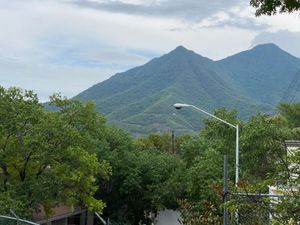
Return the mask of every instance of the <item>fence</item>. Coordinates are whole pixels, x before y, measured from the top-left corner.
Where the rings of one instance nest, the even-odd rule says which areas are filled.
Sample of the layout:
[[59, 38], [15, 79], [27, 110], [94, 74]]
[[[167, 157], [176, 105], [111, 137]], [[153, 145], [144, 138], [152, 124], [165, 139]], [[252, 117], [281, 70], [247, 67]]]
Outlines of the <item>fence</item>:
[[287, 212], [289, 209], [282, 210], [281, 202], [291, 202], [295, 200], [295, 196], [290, 196], [278, 194], [279, 195], [265, 194], [243, 193], [232, 193], [228, 195], [228, 200], [226, 204], [228, 211], [228, 225], [262, 225], [285, 224], [298, 225], [300, 222], [299, 217], [294, 214], [294, 212], [292, 216], [291, 212]]
[[229, 223], [227, 224], [233, 225], [237, 224], [244, 225], [265, 225], [270, 224], [270, 220], [272, 213], [271, 207], [270, 203], [271, 199], [269, 196], [262, 196], [258, 194], [256, 195], [246, 195], [230, 194], [228, 203], [229, 217]]
[[21, 219], [14, 214], [15, 217], [6, 216], [4, 215], [0, 215], [0, 225], [40, 225], [38, 224], [27, 220]]
[[[27, 220], [19, 218], [11, 209], [10, 211], [13, 216], [0, 215], [0, 225], [40, 225], [40, 224]], [[108, 225], [110, 224], [109, 219], [109, 217], [106, 222], [96, 211], [95, 214], [95, 215], [97, 219], [95, 221], [95, 225]]]

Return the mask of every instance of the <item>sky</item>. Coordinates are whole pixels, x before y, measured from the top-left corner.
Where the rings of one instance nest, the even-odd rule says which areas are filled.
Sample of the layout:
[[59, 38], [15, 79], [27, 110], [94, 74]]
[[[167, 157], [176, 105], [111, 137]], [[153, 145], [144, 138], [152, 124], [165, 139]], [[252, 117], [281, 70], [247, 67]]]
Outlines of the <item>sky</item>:
[[202, 0], [0, 0], [0, 85], [6, 87], [14, 86], [32, 90], [38, 95], [41, 102], [47, 101], [48, 97], [54, 93], [59, 93], [63, 96], [72, 97], [91, 86], [104, 80], [117, 73], [145, 63], [153, 58], [158, 57], [181, 45], [211, 59], [218, 60], [247, 49], [262, 43], [274, 43], [283, 49], [300, 58], [300, 13], [255, 17], [255, 10], [249, 6], [249, 0], [216, 0], [212, 1]]

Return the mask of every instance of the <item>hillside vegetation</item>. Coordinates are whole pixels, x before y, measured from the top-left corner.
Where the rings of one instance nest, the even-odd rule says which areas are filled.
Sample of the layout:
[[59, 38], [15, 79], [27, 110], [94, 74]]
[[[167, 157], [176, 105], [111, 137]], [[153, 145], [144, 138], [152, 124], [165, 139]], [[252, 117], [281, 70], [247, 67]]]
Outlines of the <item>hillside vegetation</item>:
[[[228, 173], [230, 196], [232, 192], [253, 193], [268, 193], [268, 186], [277, 186], [288, 185], [289, 190], [297, 190], [299, 183], [300, 167], [288, 165], [300, 165], [300, 152], [287, 156], [283, 140], [295, 140], [300, 138], [299, 117], [300, 103], [288, 104], [279, 104], [279, 113], [274, 116], [259, 113], [244, 122], [238, 119], [235, 111], [221, 109], [214, 111], [215, 115], [233, 124], [240, 124], [240, 181], [236, 187], [233, 182], [235, 178], [235, 130], [213, 118], [206, 119], [202, 130], [196, 135], [172, 136], [168, 133], [156, 134], [135, 138], [125, 133], [120, 129], [108, 126], [102, 114], [95, 111], [95, 106], [92, 102], [83, 103], [75, 99], [63, 99], [58, 95], [53, 95], [49, 103], [57, 108], [56, 112], [46, 111], [33, 92], [14, 88], [5, 89], [0, 86], [0, 114], [2, 119], [0, 123], [0, 214], [9, 216], [12, 209], [19, 217], [32, 219], [32, 214], [43, 206], [47, 215], [51, 217], [53, 207], [62, 203], [69, 206], [81, 206], [87, 208], [92, 212], [101, 212], [104, 218], [109, 217], [111, 225], [153, 225], [155, 213], [163, 209], [175, 209], [181, 212], [182, 225], [210, 225], [221, 224], [223, 213], [223, 154], [228, 154]], [[296, 221], [300, 221], [299, 200], [300, 191], [289, 191], [284, 199], [275, 202], [265, 198], [258, 200], [251, 195], [228, 202], [229, 213], [235, 218], [236, 209], [239, 209], [240, 224], [287, 224], [296, 225]], [[0, 224], [9, 224], [4, 220], [0, 220]], [[270, 214], [274, 215], [271, 220]]]
[[154, 59], [142, 66], [137, 67], [122, 73], [118, 73], [107, 80], [97, 84], [79, 94], [75, 98], [85, 101], [93, 100], [96, 104], [96, 109], [105, 114], [109, 122], [117, 125], [132, 134], [137, 135], [159, 131], [161, 132], [175, 130], [180, 133], [196, 131], [202, 126], [200, 115], [189, 110], [176, 111], [172, 106], [175, 102], [183, 102], [199, 106], [208, 111], [223, 107], [237, 110], [239, 118], [245, 119], [259, 111], [273, 114], [276, 106], [286, 96], [296, 100], [300, 98], [300, 93], [297, 89], [299, 85], [293, 88], [289, 97], [289, 87], [298, 79], [297, 72], [300, 68], [300, 60], [272, 44], [258, 45], [250, 50], [242, 52], [219, 61], [214, 61], [197, 54], [180, 46], [166, 55]]

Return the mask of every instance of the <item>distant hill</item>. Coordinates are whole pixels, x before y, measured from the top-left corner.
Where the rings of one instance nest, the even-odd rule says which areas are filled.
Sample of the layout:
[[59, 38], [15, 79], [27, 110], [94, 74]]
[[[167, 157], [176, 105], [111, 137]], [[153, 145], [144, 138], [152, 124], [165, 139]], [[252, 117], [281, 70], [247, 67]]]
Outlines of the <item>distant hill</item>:
[[[171, 106], [176, 102], [182, 102], [197, 105], [209, 111], [222, 107], [237, 109], [240, 118], [246, 118], [258, 111], [272, 113], [280, 100], [289, 95], [288, 89], [298, 78], [297, 72], [300, 68], [300, 60], [272, 44], [258, 45], [250, 50], [242, 52], [219, 61], [214, 61], [197, 54], [180, 46], [166, 55], [154, 59], [142, 66], [137, 67], [122, 73], [116, 74], [106, 81], [99, 83], [84, 91], [75, 97], [83, 101], [92, 100], [96, 102], [97, 109], [105, 114], [109, 122], [116, 124], [134, 135], [145, 134], [150, 132], [175, 130], [180, 133], [199, 129], [203, 118], [196, 112], [185, 110], [179, 113]], [[300, 97], [296, 87], [292, 87], [297, 91], [293, 91], [294, 99]]]
[[297, 72], [300, 68], [300, 59], [295, 57], [284, 51], [274, 44], [262, 44], [264, 45], [259, 45], [250, 50], [239, 53], [217, 62], [221, 66], [223, 66], [224, 70], [229, 71], [229, 76], [238, 83], [239, 86], [245, 91], [247, 96], [251, 97], [263, 103], [269, 104], [275, 107], [281, 100], [292, 100], [290, 94], [293, 94], [293, 100], [300, 100], [300, 93], [293, 93], [292, 89], [287, 87], [292, 87], [295, 82], [300, 79], [299, 75], [296, 76]]

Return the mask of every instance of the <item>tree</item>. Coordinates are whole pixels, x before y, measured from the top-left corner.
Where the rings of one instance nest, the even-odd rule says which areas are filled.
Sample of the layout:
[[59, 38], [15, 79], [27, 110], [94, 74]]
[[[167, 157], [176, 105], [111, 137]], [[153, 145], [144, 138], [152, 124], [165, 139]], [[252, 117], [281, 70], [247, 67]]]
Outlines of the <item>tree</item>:
[[[182, 144], [192, 139], [193, 138], [189, 135], [176, 136], [173, 134], [166, 133], [160, 134], [156, 133], [152, 133], [147, 136], [138, 138], [135, 141], [138, 146], [142, 149], [146, 150], [161, 151], [161, 152], [178, 153], [180, 154]], [[171, 136], [174, 135], [173, 137]]]
[[[213, 118], [209, 118], [204, 121], [205, 126], [200, 132], [199, 137], [183, 144], [181, 150], [183, 159], [187, 162], [187, 198], [179, 201], [180, 209], [182, 215], [182, 219], [181, 223], [185, 225], [212, 224], [217, 224], [221, 223], [222, 211], [222, 188], [223, 168], [223, 154], [229, 154], [230, 170], [230, 179], [233, 180], [235, 145], [235, 129], [227, 125], [220, 122]], [[215, 115], [233, 124], [241, 123], [236, 119], [236, 111], [229, 111], [223, 108], [223, 109], [216, 110]]]
[[190, 138], [186, 140], [181, 144], [179, 152], [180, 154], [181, 159], [186, 163], [187, 167], [187, 168], [192, 167], [195, 163], [195, 161], [199, 160], [199, 157], [203, 156], [204, 153], [207, 148], [207, 143], [202, 137], [196, 136], [197, 137]]
[[187, 169], [187, 190], [189, 198], [190, 199], [195, 201], [215, 203], [218, 201], [218, 197], [215, 192], [214, 187], [222, 184], [223, 170], [223, 157], [220, 153], [215, 150], [211, 149], [207, 149], [202, 156], [196, 158], [193, 165]]
[[290, 224], [297, 224], [300, 220], [300, 190], [299, 186], [300, 180], [300, 149], [298, 148], [293, 151], [285, 157], [281, 158], [277, 166], [277, 174], [270, 179], [270, 183], [274, 186], [278, 187], [279, 192], [287, 196], [286, 197], [280, 198], [276, 204], [273, 204], [274, 214], [274, 220], [284, 223], [288, 221], [294, 221]]
[[285, 119], [287, 123], [290, 128], [295, 128], [300, 127], [300, 103], [291, 103], [283, 102], [279, 104], [277, 108], [278, 108], [279, 114]]
[[[299, 188], [300, 166], [300, 150], [295, 150], [294, 154], [284, 156], [274, 163], [275, 164], [274, 171], [268, 175], [266, 179], [252, 183], [244, 182], [240, 183], [238, 190], [239, 193], [243, 192], [245, 196], [231, 196], [230, 200], [227, 204], [229, 210], [233, 215], [238, 208], [241, 223], [250, 224], [267, 224], [280, 225], [285, 224], [296, 225], [299, 220], [300, 222], [300, 192]], [[258, 193], [268, 194], [270, 185], [277, 192], [274, 194], [282, 194], [282, 197], [266, 197], [249, 195], [249, 193]]]
[[[236, 130], [228, 125], [217, 120], [213, 118], [209, 118], [204, 121], [204, 123], [205, 127], [201, 130], [200, 135], [206, 142], [209, 146], [213, 148], [223, 154], [226, 154], [227, 152], [232, 155], [235, 155], [236, 134]], [[240, 122], [237, 118], [237, 114], [236, 110], [230, 111], [224, 108], [222, 108], [215, 111], [215, 115], [220, 118], [232, 124], [239, 124]]]
[[141, 137], [136, 140], [137, 144], [143, 149], [146, 149], [156, 151], [172, 152], [172, 139], [171, 135], [167, 133], [161, 134], [156, 133], [152, 133], [145, 137]]
[[258, 113], [258, 114], [250, 118], [248, 122], [244, 124], [243, 129], [241, 133], [241, 152], [241, 171], [243, 175], [247, 180], [252, 182], [256, 182], [267, 179], [267, 175], [274, 174], [275, 172], [276, 163], [285, 153], [285, 149], [283, 145], [284, 141], [291, 137], [291, 133], [285, 124], [280, 122], [277, 117], [272, 117], [265, 114]]
[[181, 217], [179, 222], [183, 225], [210, 225], [221, 224], [222, 218], [219, 207], [217, 207], [209, 202], [190, 202], [186, 199], [184, 200], [179, 200], [179, 202]]
[[38, 101], [37, 95], [30, 91], [23, 91], [17, 88], [4, 89], [0, 86], [0, 114], [1, 118], [0, 125], [0, 194], [0, 199], [5, 200], [8, 204], [0, 204], [2, 213], [11, 208], [19, 214], [30, 217], [32, 212], [43, 206], [47, 214], [51, 214], [51, 210], [56, 204], [63, 203], [70, 205], [77, 204], [85, 206], [94, 211], [101, 211], [105, 204], [100, 200], [95, 199], [93, 195], [97, 189], [96, 180], [97, 174], [107, 179], [111, 171], [108, 163], [97, 159], [96, 150], [102, 141], [102, 132], [105, 121], [102, 115], [95, 112], [95, 106], [90, 103], [83, 104], [75, 100], [62, 99], [57, 95], [52, 96], [51, 101], [59, 110], [55, 112], [46, 112]]
[[[205, 127], [201, 130], [200, 134], [200, 138], [201, 138], [204, 144], [204, 149], [212, 149], [220, 153], [219, 158], [220, 156], [223, 161], [223, 157], [226, 153], [228, 156], [228, 174], [229, 180], [233, 180], [235, 172], [235, 163], [236, 157], [235, 159], [236, 147], [236, 129], [227, 125], [227, 124], [221, 122], [213, 118], [209, 118], [204, 121]], [[215, 111], [215, 115], [220, 118], [234, 125], [239, 123], [240, 131], [240, 137], [243, 132], [243, 123], [237, 119], [237, 110], [229, 110], [222, 108]]]
[[[185, 165], [178, 156], [163, 150], [161, 151], [153, 147], [152, 143], [148, 145], [149, 142], [144, 139], [135, 141], [127, 135], [121, 130], [114, 128], [109, 128], [107, 134], [107, 140], [108, 146], [101, 154], [112, 166], [113, 173], [111, 177], [108, 181], [103, 181], [102, 188], [99, 192], [99, 198], [104, 199], [107, 203], [107, 207], [104, 212], [107, 215], [114, 221], [123, 224], [149, 224], [153, 221], [148, 217], [149, 213], [156, 213], [159, 209], [166, 208], [177, 208], [177, 199], [183, 196], [185, 188]], [[150, 147], [148, 150], [146, 146]]]
[[289, 13], [300, 10], [300, 1], [298, 0], [251, 0], [250, 3], [250, 5], [254, 7], [256, 10], [256, 16], [267, 15], [273, 15], [277, 13], [283, 13], [287, 12]]
[[[234, 215], [238, 207], [240, 214], [240, 222], [255, 224], [296, 224], [300, 219], [300, 210], [299, 206], [300, 202], [299, 180], [300, 174], [300, 150], [295, 149], [288, 152], [284, 145], [285, 140], [299, 137], [299, 130], [294, 128], [298, 123], [298, 103], [281, 103], [279, 107], [280, 114], [272, 117], [260, 113], [254, 116], [244, 125], [242, 134], [241, 143], [242, 163], [241, 165], [245, 181], [240, 182], [238, 189], [232, 192], [244, 192], [245, 196], [233, 196], [228, 204], [228, 207]], [[282, 194], [285, 196], [276, 198], [256, 196], [249, 195], [248, 193], [269, 193], [269, 187], [273, 187], [277, 194]]]

